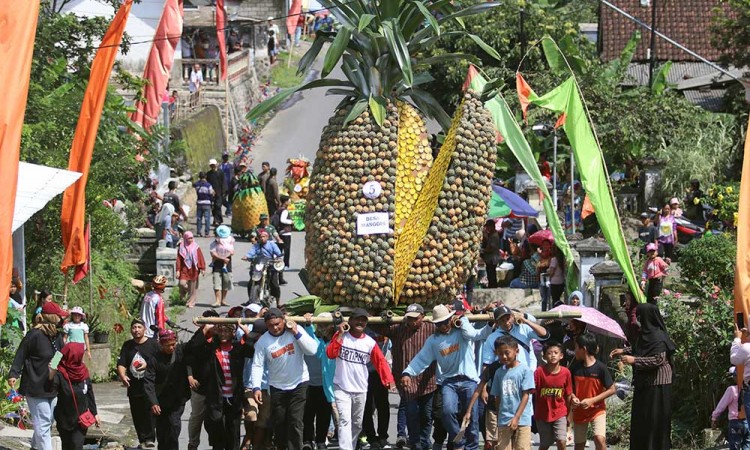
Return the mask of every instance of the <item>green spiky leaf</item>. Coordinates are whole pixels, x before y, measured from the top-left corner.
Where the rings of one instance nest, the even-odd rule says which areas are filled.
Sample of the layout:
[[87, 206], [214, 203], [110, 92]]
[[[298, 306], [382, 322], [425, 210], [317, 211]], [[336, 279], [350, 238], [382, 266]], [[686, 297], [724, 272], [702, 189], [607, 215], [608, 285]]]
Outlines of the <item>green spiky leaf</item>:
[[359, 19], [358, 27], [358, 31], [361, 32], [366, 28], [368, 27], [368, 26], [375, 17], [374, 15], [370, 14], [363, 14]]
[[349, 43], [351, 35], [351, 29], [345, 26], [338, 31], [338, 32], [325, 57], [323, 67], [321, 74], [322, 77], [325, 77], [335, 68]]
[[364, 99], [361, 99], [355, 103], [352, 108], [347, 115], [344, 122], [344, 126], [348, 125], [350, 122], [358, 117], [367, 109], [368, 105], [368, 100]]
[[381, 127], [385, 119], [386, 113], [386, 102], [384, 98], [380, 96], [373, 96], [371, 95], [369, 99], [369, 104], [370, 110], [373, 115], [373, 117], [378, 125]]
[[478, 45], [489, 55], [497, 60], [501, 60], [499, 53], [493, 48], [483, 41], [479, 36], [472, 34], [468, 34], [469, 39], [470, 38]]

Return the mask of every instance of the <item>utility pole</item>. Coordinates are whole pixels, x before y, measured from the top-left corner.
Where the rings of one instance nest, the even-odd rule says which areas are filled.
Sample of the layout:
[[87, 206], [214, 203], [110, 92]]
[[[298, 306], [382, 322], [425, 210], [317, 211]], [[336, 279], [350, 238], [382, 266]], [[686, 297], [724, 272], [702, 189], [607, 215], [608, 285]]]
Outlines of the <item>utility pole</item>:
[[649, 86], [653, 85], [653, 78], [655, 70], [656, 60], [656, 38], [657, 0], [651, 0], [652, 17], [651, 18], [651, 31], [649, 53]]

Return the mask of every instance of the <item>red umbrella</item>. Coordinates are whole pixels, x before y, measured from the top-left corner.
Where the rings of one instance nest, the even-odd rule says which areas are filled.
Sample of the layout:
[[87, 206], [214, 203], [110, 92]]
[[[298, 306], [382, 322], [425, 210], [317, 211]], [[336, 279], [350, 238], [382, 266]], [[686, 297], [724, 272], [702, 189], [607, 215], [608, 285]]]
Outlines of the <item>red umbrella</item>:
[[539, 246], [541, 246], [544, 241], [548, 241], [554, 244], [554, 236], [550, 230], [545, 229], [537, 232], [531, 235], [528, 239], [529, 243]]

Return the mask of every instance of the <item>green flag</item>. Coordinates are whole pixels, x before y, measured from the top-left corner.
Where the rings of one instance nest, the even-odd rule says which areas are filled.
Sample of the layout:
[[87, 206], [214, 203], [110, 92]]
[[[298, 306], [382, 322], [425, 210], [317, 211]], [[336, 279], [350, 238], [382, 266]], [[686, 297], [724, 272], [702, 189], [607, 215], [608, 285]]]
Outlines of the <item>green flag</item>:
[[529, 104], [536, 105], [561, 114], [560, 122], [571, 144], [583, 186], [595, 210], [597, 219], [605, 238], [610, 246], [614, 259], [623, 271], [631, 291], [642, 303], [643, 297], [629, 255], [626, 243], [618, 218], [618, 214], [607, 178], [601, 151], [593, 133], [588, 116], [583, 105], [575, 78], [572, 76], [558, 87], [541, 97], [537, 96], [519, 73], [517, 77], [517, 88], [521, 103], [524, 107], [524, 116]]
[[[545, 181], [537, 165], [536, 159], [530, 147], [504, 98], [500, 94], [485, 103], [485, 107], [490, 111], [493, 116], [496, 128], [525, 171], [537, 185], [543, 194], [543, 205], [548, 225], [554, 236], [556, 245], [561, 249], [566, 258], [567, 270], [567, 285], [569, 289], [577, 288], [573, 269], [574, 259], [557, 214], [556, 208], [546, 187]], [[467, 78], [467, 87], [482, 93], [487, 82], [485, 78], [481, 76], [475, 68], [471, 65]]]

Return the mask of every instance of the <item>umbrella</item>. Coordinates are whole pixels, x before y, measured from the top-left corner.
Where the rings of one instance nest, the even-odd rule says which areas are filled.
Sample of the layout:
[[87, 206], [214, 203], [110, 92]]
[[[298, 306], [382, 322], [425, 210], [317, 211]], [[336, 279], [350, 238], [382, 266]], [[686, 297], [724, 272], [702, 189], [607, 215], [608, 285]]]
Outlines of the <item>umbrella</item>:
[[600, 312], [594, 308], [568, 305], [561, 305], [550, 310], [550, 312], [577, 312], [581, 313], [581, 317], [575, 319], [587, 324], [588, 331], [619, 339], [627, 340], [627, 339], [621, 327], [616, 321]]
[[545, 229], [536, 232], [529, 237], [528, 242], [534, 245], [541, 246], [544, 241], [554, 242], [554, 237], [551, 231], [547, 229]]
[[531, 205], [514, 192], [500, 186], [492, 185], [492, 192], [488, 213], [488, 218], [511, 217], [536, 217], [539, 213]]

